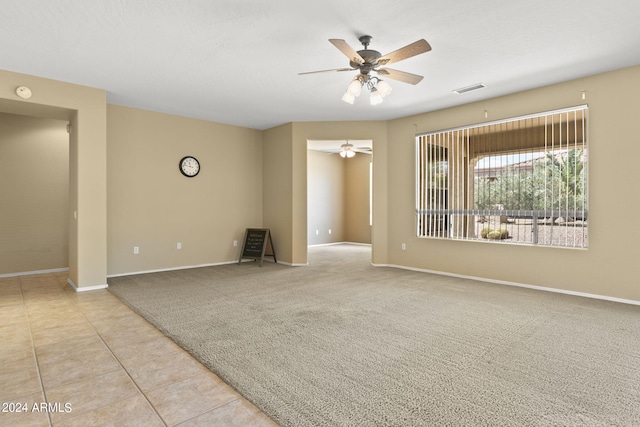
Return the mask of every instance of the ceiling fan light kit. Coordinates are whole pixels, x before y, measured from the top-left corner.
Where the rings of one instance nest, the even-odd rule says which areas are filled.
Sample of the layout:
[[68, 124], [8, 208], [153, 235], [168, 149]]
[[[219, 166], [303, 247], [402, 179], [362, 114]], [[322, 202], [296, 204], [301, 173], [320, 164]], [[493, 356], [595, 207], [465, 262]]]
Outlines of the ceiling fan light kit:
[[348, 91], [346, 91], [342, 97], [341, 99], [345, 102], [351, 104], [353, 104], [355, 100], [356, 97]]
[[358, 77], [356, 77], [350, 84], [347, 89], [347, 93], [348, 92], [355, 97], [359, 96], [361, 93], [362, 83]]
[[379, 80], [377, 86], [377, 90], [383, 98], [387, 96], [392, 91], [392, 87], [385, 81], [381, 80]]
[[346, 143], [341, 145], [339, 155], [343, 158], [351, 158], [355, 156], [357, 154], [355, 153], [353, 145], [348, 142]]
[[392, 90], [389, 84], [378, 77], [369, 74], [373, 72], [379, 76], [415, 85], [424, 78], [418, 75], [388, 68], [379, 68], [429, 51], [431, 47], [424, 38], [383, 56], [377, 51], [368, 49], [372, 36], [365, 35], [358, 38], [365, 48], [356, 52], [344, 40], [338, 39], [328, 40], [345, 55], [349, 58], [349, 64], [351, 68], [344, 68], [320, 71], [300, 73], [301, 74], [308, 74], [324, 72], [359, 71], [358, 75], [352, 80], [341, 99], [350, 104], [354, 103], [356, 97], [360, 95], [363, 85], [370, 91], [370, 104], [375, 105], [380, 104]]
[[377, 77], [372, 77], [367, 75], [363, 76], [362, 74], [355, 77], [353, 81], [351, 82], [342, 98], [342, 100], [350, 104], [354, 103], [356, 97], [360, 96], [362, 87], [366, 85], [367, 88], [370, 92], [370, 104], [375, 105], [380, 104], [383, 100], [392, 90], [391, 86], [387, 82], [382, 80]]
[[370, 96], [370, 104], [373, 105], [377, 105], [383, 102], [383, 97], [378, 90], [374, 87], [371, 89]]

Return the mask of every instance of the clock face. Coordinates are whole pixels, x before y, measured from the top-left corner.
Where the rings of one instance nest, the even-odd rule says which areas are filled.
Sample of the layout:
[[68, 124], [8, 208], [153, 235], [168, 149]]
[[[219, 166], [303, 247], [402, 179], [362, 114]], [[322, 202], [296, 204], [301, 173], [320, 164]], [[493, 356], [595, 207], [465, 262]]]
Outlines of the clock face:
[[180, 160], [179, 164], [179, 168], [182, 174], [187, 177], [195, 177], [199, 173], [200, 169], [200, 165], [198, 161], [195, 157], [191, 156], [185, 156]]

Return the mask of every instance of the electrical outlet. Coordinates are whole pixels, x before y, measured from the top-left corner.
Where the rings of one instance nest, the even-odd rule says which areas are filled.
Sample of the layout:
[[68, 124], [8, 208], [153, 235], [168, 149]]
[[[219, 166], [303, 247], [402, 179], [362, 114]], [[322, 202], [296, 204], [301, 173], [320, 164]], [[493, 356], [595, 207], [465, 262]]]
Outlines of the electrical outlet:
[[182, 246], [181, 242], [178, 242], [176, 246], [178, 250], [182, 248]]
[[133, 252], [135, 254], [139, 254], [139, 247], [135, 246], [134, 245]]
[[233, 241], [233, 246], [236, 247], [238, 246], [238, 241], [236, 240]]
[[406, 250], [406, 245], [407, 244], [403, 243], [401, 245], [401, 250], [404, 251]]
[[316, 230], [316, 235], [319, 235], [319, 230]]
[[328, 234], [332, 234], [332, 230], [330, 228], [328, 231]]

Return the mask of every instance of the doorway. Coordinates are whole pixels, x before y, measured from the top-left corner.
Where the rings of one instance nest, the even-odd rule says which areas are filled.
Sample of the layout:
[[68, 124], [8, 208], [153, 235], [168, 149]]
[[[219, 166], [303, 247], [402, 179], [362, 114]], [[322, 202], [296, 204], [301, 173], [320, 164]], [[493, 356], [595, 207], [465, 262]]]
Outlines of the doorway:
[[[322, 245], [345, 242], [365, 244], [371, 244], [371, 208], [372, 180], [371, 169], [373, 140], [307, 140], [307, 240], [308, 246]], [[355, 155], [349, 157], [340, 155], [346, 143], [353, 147]]]
[[0, 215], [0, 276], [69, 270], [69, 135], [67, 131], [68, 121], [27, 116], [0, 112], [0, 197], [2, 201]]

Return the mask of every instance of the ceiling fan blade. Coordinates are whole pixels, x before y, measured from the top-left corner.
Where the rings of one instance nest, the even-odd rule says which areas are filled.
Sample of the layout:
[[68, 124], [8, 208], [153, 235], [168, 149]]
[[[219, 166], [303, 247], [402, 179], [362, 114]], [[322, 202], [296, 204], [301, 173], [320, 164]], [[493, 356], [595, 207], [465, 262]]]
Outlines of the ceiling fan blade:
[[344, 55], [348, 57], [350, 61], [359, 64], [361, 64], [365, 62], [363, 58], [352, 48], [342, 39], [329, 39], [329, 43], [330, 42], [341, 51]]
[[423, 76], [418, 75], [393, 69], [387, 68], [377, 69], [376, 71], [378, 74], [387, 78], [399, 81], [406, 83], [415, 85], [419, 83], [423, 78]]
[[360, 153], [372, 154], [372, 150], [370, 148], [366, 147], [360, 147], [356, 148], [353, 148], [352, 151]]
[[303, 72], [297, 74], [299, 75], [310, 74], [320, 73], [331, 72], [337, 72], [350, 71], [359, 70], [356, 68], [340, 68], [338, 69], [321, 70], [319, 71]]
[[430, 51], [431, 47], [427, 41], [423, 39], [421, 39], [404, 47], [392, 52], [382, 56], [377, 60], [376, 65], [382, 66], [397, 62]]

